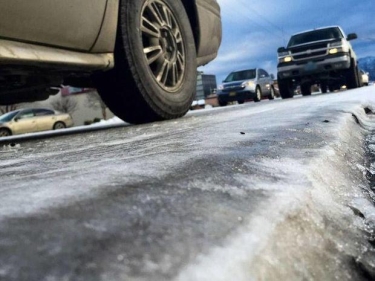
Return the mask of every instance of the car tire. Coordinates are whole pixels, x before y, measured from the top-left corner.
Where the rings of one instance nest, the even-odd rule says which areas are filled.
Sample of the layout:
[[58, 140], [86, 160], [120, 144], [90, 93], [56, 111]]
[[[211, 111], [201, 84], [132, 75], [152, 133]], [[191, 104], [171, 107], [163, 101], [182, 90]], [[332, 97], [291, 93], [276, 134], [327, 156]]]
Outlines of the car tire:
[[12, 134], [11, 130], [6, 128], [0, 128], [0, 137], [2, 137], [11, 136]]
[[355, 62], [354, 59], [351, 59], [351, 65], [346, 74], [346, 83], [347, 89], [354, 89], [360, 87], [359, 71], [358, 67]]
[[238, 104], [244, 104], [245, 101], [243, 100], [238, 100], [238, 102], [237, 100]]
[[270, 93], [268, 97], [269, 100], [274, 100], [275, 96], [275, 91], [273, 86], [271, 86]]
[[259, 86], [257, 86], [255, 92], [254, 102], [260, 102], [262, 98], [262, 92]]
[[293, 89], [293, 84], [291, 80], [287, 79], [282, 79], [278, 78], [278, 80], [279, 92], [282, 99], [284, 99], [293, 98], [294, 94]]
[[63, 129], [67, 127], [66, 126], [64, 122], [58, 121], [60, 122], [56, 122], [53, 126], [53, 130]]
[[310, 96], [311, 94], [311, 85], [307, 83], [305, 83], [301, 85], [301, 90], [302, 96]]
[[229, 103], [225, 101], [221, 101], [219, 100], [218, 102], [220, 106], [227, 106], [228, 104]]
[[187, 14], [181, 1], [169, 0], [141, 0], [137, 1], [120, 1], [118, 36], [115, 51], [115, 67], [110, 71], [94, 76], [94, 81], [103, 100], [114, 114], [127, 122], [137, 124], [181, 117], [188, 111], [193, 101], [196, 85], [196, 73], [197, 65], [195, 41]]

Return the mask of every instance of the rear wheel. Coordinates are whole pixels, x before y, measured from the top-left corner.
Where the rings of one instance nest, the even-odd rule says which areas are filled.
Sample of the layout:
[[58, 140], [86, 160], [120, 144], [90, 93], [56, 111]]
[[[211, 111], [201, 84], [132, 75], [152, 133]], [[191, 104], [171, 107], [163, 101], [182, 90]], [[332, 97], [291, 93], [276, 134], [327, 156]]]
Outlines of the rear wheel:
[[321, 83], [320, 86], [322, 94], [323, 93], [327, 93], [327, 88], [328, 88], [326, 83]]
[[66, 128], [66, 127], [65, 123], [61, 122], [56, 122], [53, 127], [54, 130], [62, 129]]
[[275, 97], [275, 91], [273, 86], [271, 86], [270, 92], [269, 97], [268, 95], [269, 100], [273, 100]]
[[256, 89], [255, 93], [254, 102], [260, 102], [262, 98], [262, 94], [261, 90], [259, 86], [257, 86]]
[[305, 83], [301, 85], [301, 92], [303, 96], [307, 96], [311, 95], [311, 85], [309, 83]]
[[188, 111], [193, 100], [196, 84], [196, 50], [193, 35], [188, 17], [181, 1], [167, 0], [140, 0], [138, 1], [120, 1], [119, 31], [115, 51], [115, 68], [110, 71], [98, 75], [93, 79], [97, 82], [97, 87], [102, 98], [115, 115], [130, 123], [143, 123], [180, 117]]
[[287, 79], [278, 79], [278, 83], [280, 95], [283, 98], [281, 99], [293, 98], [294, 94], [293, 89], [293, 84], [291, 80]]
[[4, 137], [12, 135], [11, 131], [9, 129], [5, 128], [0, 128], [0, 137]]
[[243, 100], [238, 100], [238, 102], [237, 100], [238, 104], [244, 104], [245, 101]]

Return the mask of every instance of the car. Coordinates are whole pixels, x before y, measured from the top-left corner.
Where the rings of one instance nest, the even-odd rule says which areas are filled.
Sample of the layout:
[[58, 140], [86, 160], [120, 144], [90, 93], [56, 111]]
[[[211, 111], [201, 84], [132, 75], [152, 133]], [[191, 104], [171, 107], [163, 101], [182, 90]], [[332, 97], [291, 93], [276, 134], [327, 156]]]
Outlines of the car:
[[216, 0], [140, 0], [134, 1], [112, 0], [52, 0], [38, 1], [0, 1], [0, 105], [10, 105], [47, 99], [51, 94], [57, 94], [59, 85], [68, 85], [79, 88], [96, 88], [104, 101], [113, 113], [127, 122], [137, 124], [181, 117], [188, 111], [195, 94], [197, 67], [207, 64], [217, 56], [222, 37], [220, 7]]
[[54, 110], [43, 108], [26, 108], [12, 111], [4, 114], [0, 116], [0, 137], [43, 131], [50, 130], [64, 129], [70, 127], [74, 126], [72, 118], [70, 114], [62, 113]]
[[251, 99], [257, 102], [261, 101], [263, 97], [267, 97], [271, 100], [275, 98], [274, 77], [267, 72], [263, 69], [259, 68], [251, 68], [253, 69], [248, 69], [231, 72], [217, 89], [217, 94], [219, 105], [226, 106], [230, 102], [236, 101], [240, 104], [243, 104], [247, 99]]
[[369, 84], [369, 73], [364, 71], [365, 70], [360, 69], [360, 74], [361, 84], [364, 86], [368, 86]]
[[326, 93], [328, 89], [332, 92], [339, 89], [344, 85], [349, 89], [353, 89], [361, 86], [357, 57], [349, 41], [357, 38], [356, 33], [351, 33], [346, 36], [340, 26], [329, 26], [306, 31], [292, 35], [286, 47], [281, 47], [277, 49], [278, 54], [277, 77], [281, 98], [293, 98], [293, 90], [298, 84], [301, 88], [301, 92], [303, 96], [307, 96], [311, 95], [311, 86], [319, 83], [322, 93]]

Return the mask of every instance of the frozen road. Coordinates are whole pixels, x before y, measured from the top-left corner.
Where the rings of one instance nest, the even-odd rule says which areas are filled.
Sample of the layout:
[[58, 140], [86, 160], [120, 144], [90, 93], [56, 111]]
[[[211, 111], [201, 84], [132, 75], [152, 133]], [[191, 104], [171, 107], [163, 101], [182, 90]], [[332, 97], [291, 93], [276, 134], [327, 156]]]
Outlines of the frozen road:
[[366, 158], [367, 145], [375, 126], [375, 91], [375, 86], [356, 90], [283, 100], [265, 101], [192, 113], [179, 120], [50, 138], [16, 142], [14, 146], [0, 143], [0, 280], [29, 281], [81, 280], [100, 281], [124, 280], [129, 281], [158, 280], [195, 281], [302, 280], [366, 280], [374, 277], [375, 254], [373, 246], [375, 223], [375, 209], [371, 198], [374, 194], [366, 178], [373, 170]]

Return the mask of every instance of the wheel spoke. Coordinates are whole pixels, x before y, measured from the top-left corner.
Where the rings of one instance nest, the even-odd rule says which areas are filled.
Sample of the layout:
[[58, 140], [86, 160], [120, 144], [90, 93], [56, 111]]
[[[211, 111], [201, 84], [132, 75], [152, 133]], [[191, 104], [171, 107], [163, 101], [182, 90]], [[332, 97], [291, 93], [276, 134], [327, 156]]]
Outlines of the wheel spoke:
[[156, 46], [153, 46], [144, 48], [144, 52], [147, 58], [148, 63], [149, 65], [156, 61], [157, 60], [161, 57], [163, 56], [163, 51], [160, 45]]
[[141, 27], [142, 35], [143, 51], [145, 58], [156, 81], [164, 90], [172, 92], [181, 85], [185, 72], [185, 66], [186, 62], [184, 40], [180, 27], [171, 9], [165, 4], [163, 0], [149, 0], [142, 10]]
[[147, 18], [143, 17], [142, 18], [142, 23], [141, 30], [147, 37], [151, 37], [160, 38], [160, 29], [150, 21]]

